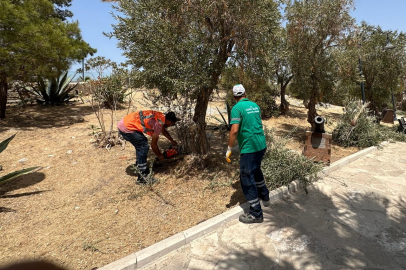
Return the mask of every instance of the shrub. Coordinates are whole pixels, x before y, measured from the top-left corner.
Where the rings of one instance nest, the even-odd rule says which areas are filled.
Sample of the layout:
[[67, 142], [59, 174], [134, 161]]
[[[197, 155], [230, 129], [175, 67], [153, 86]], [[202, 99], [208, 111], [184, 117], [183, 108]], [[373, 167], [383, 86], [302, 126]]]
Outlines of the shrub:
[[316, 178], [318, 173], [322, 170], [322, 164], [316, 163], [304, 156], [299, 154], [296, 152], [287, 148], [286, 145], [290, 138], [277, 138], [272, 130], [265, 129], [265, 133], [267, 144], [267, 149], [262, 164], [262, 170], [267, 186], [271, 190], [288, 184], [295, 180], [300, 180], [308, 193], [306, 187], [308, 183]]
[[406, 110], [406, 99], [403, 99], [401, 103], [401, 107], [400, 105], [402, 111], [405, 112]]
[[[378, 124], [375, 117], [369, 116], [367, 111], [364, 109], [368, 104], [364, 106], [355, 101], [351, 101], [345, 106], [344, 113], [341, 117], [338, 124], [333, 131], [333, 141], [345, 147], [355, 146], [362, 148], [378, 145], [381, 142], [387, 140], [402, 141], [406, 140], [406, 136], [396, 132], [396, 126], [389, 128]], [[359, 113], [359, 115], [354, 127], [350, 124]]]
[[54, 105], [60, 105], [65, 102], [69, 101], [69, 100], [75, 96], [68, 94], [73, 90], [74, 90], [77, 85], [71, 86], [69, 85], [73, 78], [69, 76], [66, 70], [60, 77], [56, 77], [45, 79], [38, 75], [38, 81], [36, 85], [31, 88], [25, 88], [30, 92], [36, 95], [39, 102], [42, 103]]
[[256, 103], [260, 107], [261, 111], [261, 117], [264, 118], [268, 118], [276, 116], [278, 116], [279, 112], [279, 110], [275, 100], [275, 96], [273, 95], [268, 91], [264, 91], [262, 92], [256, 92], [251, 95], [250, 96], [250, 100]]
[[227, 121], [225, 118], [223, 114], [219, 109], [220, 108], [216, 107], [217, 111], [218, 111], [221, 117], [221, 119], [217, 118], [219, 117], [212, 117], [217, 120], [221, 124], [220, 128], [223, 127], [226, 129], [224, 130], [230, 131], [231, 129], [231, 123], [230, 125], [231, 119], [231, 107], [228, 101], [225, 102], [227, 113]]
[[[359, 102], [355, 101], [351, 101], [344, 107], [344, 114], [340, 116], [339, 122], [333, 131], [333, 141], [345, 147], [355, 146], [362, 148], [377, 145], [381, 142], [381, 136], [379, 131], [379, 127], [376, 121], [375, 117], [369, 116], [365, 108], [367, 106], [362, 106]], [[359, 115], [356, 123], [353, 127], [350, 123], [355, 119], [358, 113]]]
[[105, 107], [110, 108], [116, 107], [118, 103], [123, 103], [126, 95], [126, 90], [127, 90], [124, 86], [124, 79], [119, 75], [110, 75], [112, 76], [101, 78], [98, 82], [98, 86], [95, 90], [94, 94], [96, 98], [101, 100]]

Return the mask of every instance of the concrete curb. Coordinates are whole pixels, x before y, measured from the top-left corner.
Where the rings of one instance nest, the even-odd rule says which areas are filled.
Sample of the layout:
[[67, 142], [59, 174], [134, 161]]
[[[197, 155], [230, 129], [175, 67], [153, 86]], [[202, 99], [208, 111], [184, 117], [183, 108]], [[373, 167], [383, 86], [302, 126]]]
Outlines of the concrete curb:
[[[232, 220], [236, 220], [245, 211], [249, 209], [249, 204], [246, 202], [225, 212], [184, 231], [174, 235], [144, 249], [102, 267], [98, 270], [133, 270], [140, 268], [157, 259], [167, 254], [200, 237], [210, 233], [225, 224]], [[330, 166], [323, 169], [319, 176], [321, 178], [370, 153], [377, 149], [379, 147], [373, 146], [360, 151], [333, 163]], [[275, 201], [280, 200], [289, 193], [293, 193], [303, 188], [303, 185], [297, 180], [290, 183], [286, 188], [286, 185], [275, 190], [270, 191], [270, 201]], [[389, 143], [387, 142], [382, 142], [381, 147]]]

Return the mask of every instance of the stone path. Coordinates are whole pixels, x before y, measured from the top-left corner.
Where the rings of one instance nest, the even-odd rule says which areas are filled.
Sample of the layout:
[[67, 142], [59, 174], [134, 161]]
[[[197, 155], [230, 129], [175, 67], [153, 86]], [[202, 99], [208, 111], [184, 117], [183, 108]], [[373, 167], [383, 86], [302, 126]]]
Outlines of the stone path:
[[221, 227], [212, 233], [189, 243], [141, 269], [146, 270], [160, 269], [171, 270], [187, 269], [192, 270], [214, 269], [243, 270], [282, 269], [385, 269], [396, 270], [406, 269], [406, 142], [386, 145], [383, 150], [377, 150], [344, 167], [339, 169], [313, 185], [306, 196], [303, 189], [281, 201], [273, 203], [271, 207], [264, 210], [264, 223], [249, 225], [241, 224], [236, 220]]

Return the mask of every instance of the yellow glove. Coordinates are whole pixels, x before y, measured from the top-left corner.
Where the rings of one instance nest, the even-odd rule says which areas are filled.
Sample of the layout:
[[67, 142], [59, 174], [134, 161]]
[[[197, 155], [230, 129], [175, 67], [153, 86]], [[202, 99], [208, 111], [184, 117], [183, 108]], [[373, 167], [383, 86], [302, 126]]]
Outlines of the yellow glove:
[[232, 150], [231, 152], [231, 148], [229, 145], [226, 153], [226, 160], [227, 162], [231, 162], [230, 158], [229, 157], [231, 156]]

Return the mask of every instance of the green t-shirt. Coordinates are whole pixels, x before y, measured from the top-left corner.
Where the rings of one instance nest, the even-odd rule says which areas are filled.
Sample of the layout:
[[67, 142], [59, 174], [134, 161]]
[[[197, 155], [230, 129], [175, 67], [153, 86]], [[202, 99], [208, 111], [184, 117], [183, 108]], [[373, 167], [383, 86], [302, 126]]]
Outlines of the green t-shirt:
[[251, 101], [246, 98], [244, 98], [237, 103], [232, 109], [231, 114], [231, 120], [230, 124], [239, 124], [239, 129], [237, 138], [241, 154], [248, 153], [252, 153], [260, 151], [266, 148], [266, 142], [261, 119], [261, 114], [259, 106], [255, 103]]

